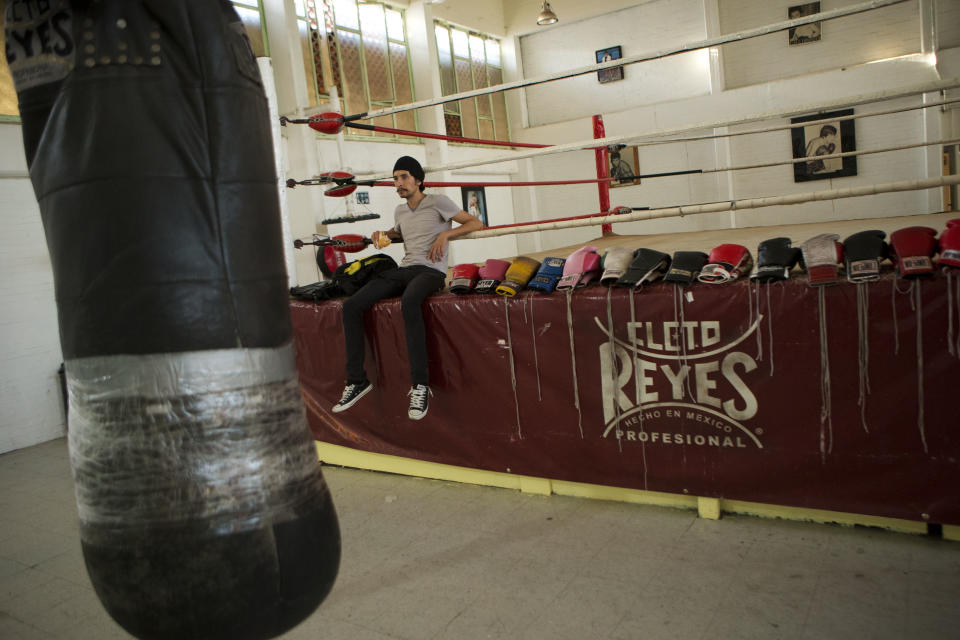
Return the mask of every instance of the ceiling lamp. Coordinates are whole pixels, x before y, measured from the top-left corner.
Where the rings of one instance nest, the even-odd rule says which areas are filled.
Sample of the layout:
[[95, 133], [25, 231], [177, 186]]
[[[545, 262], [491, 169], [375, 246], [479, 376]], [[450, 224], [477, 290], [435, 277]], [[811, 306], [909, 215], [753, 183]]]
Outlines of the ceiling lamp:
[[541, 7], [541, 11], [537, 17], [537, 24], [540, 26], [544, 26], [554, 24], [558, 22], [558, 18], [551, 8], [549, 2], [543, 1]]

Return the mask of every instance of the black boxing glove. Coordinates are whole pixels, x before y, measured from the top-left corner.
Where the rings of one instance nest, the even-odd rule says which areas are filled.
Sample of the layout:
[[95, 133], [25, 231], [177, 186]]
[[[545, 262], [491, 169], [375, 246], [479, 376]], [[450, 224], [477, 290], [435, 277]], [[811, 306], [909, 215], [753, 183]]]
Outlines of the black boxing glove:
[[635, 250], [633, 258], [625, 274], [618, 279], [615, 285], [631, 287], [654, 281], [661, 277], [670, 265], [671, 259], [669, 254], [645, 248]]
[[685, 285], [692, 283], [708, 260], [708, 257], [706, 253], [695, 251], [678, 251], [674, 253], [671, 266], [664, 277], [664, 281], [673, 282]]
[[801, 249], [791, 247], [791, 239], [784, 237], [779, 237], [763, 241], [758, 245], [757, 260], [757, 266], [749, 278], [762, 282], [782, 281], [789, 278], [790, 272], [800, 259]]
[[887, 244], [884, 239], [887, 235], [881, 230], [869, 230], [854, 233], [843, 241], [845, 263], [847, 278], [850, 282], [865, 282], [878, 280], [880, 276], [880, 264], [888, 255]]

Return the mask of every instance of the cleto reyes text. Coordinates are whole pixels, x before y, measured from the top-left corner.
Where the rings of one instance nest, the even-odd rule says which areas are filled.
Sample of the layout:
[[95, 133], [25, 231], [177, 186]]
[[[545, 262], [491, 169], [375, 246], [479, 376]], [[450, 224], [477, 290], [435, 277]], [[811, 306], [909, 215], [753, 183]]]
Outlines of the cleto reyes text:
[[723, 341], [718, 321], [687, 321], [683, 322], [630, 322], [626, 324], [628, 341], [632, 349], [607, 341], [598, 345], [600, 363], [604, 418], [605, 423], [637, 406], [664, 401], [687, 401], [721, 410], [733, 420], [747, 420], [755, 416], [758, 409], [756, 397], [741, 376], [756, 369], [756, 361], [748, 354], [716, 347]]

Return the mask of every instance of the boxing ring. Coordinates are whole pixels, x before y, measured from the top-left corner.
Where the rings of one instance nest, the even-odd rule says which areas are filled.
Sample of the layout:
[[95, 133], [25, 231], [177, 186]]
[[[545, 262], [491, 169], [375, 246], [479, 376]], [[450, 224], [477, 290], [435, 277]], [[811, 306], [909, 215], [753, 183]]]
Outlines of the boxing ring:
[[[367, 324], [373, 393], [349, 412], [330, 413], [343, 382], [328, 372], [344, 364], [342, 341], [328, 339], [340, 333], [340, 301], [291, 303], [301, 385], [313, 434], [322, 443], [370, 453], [543, 480], [540, 491], [556, 490], [558, 481], [670, 494], [689, 507], [699, 498], [719, 499], [732, 511], [738, 501], [893, 518], [924, 524], [960, 525], [960, 499], [952, 489], [960, 482], [960, 441], [950, 397], [960, 366], [953, 341], [960, 332], [956, 275], [905, 285], [889, 272], [880, 282], [813, 289], [801, 278], [763, 286], [742, 281], [722, 287], [655, 284], [638, 293], [593, 285], [569, 295], [526, 292], [511, 301], [497, 296], [438, 294], [429, 299], [425, 311], [431, 358], [436, 395], [427, 418], [414, 424], [401, 412], [407, 387], [404, 339], [398, 299], [378, 303]], [[321, 457], [333, 462], [345, 452], [320, 444]], [[384, 462], [372, 456], [365, 463], [375, 468]], [[858, 323], [858, 313], [866, 313], [869, 323]], [[679, 296], [687, 298], [679, 317]], [[828, 326], [821, 333], [821, 310]]]
[[[335, 415], [329, 410], [342, 389], [343, 352], [339, 302], [291, 302], [301, 385], [321, 459], [330, 463], [552, 493], [593, 496], [694, 508], [708, 518], [726, 511], [883, 526], [913, 532], [937, 531], [960, 540], [960, 502], [949, 489], [958, 482], [958, 442], [952, 431], [947, 379], [959, 372], [960, 296], [957, 274], [939, 273], [927, 280], [902, 280], [887, 267], [880, 282], [812, 288], [798, 269], [789, 281], [765, 285], [741, 281], [726, 285], [680, 288], [663, 282], [632, 291], [593, 286], [569, 294], [524, 292], [512, 300], [496, 296], [437, 294], [425, 307], [434, 397], [427, 419], [415, 424], [405, 416], [406, 365], [399, 300], [381, 301], [367, 316], [367, 351], [374, 391], [353, 409]], [[489, 227], [464, 239], [590, 226], [600, 226], [607, 240], [615, 223], [728, 212], [950, 186], [960, 181], [952, 176], [658, 208], [610, 207], [606, 154], [621, 144], [659, 145], [791, 130], [796, 124], [765, 124], [772, 120], [923, 95], [916, 104], [804, 122], [806, 126], [950, 105], [957, 99], [924, 95], [959, 86], [956, 78], [911, 88], [672, 128], [607, 136], [600, 116], [594, 116], [594, 139], [553, 145], [512, 144], [430, 134], [426, 137], [516, 148], [499, 157], [424, 167], [429, 174], [586, 149], [596, 152], [597, 178], [502, 182], [425, 182], [426, 187], [547, 187], [595, 182], [599, 193], [598, 212]], [[322, 134], [337, 134], [347, 127], [389, 131], [354, 121], [569, 77], [587, 68], [351, 116], [330, 113], [288, 122], [306, 124]], [[287, 185], [328, 185], [327, 196], [349, 195], [357, 186], [392, 187], [388, 173], [358, 177], [342, 171]], [[777, 161], [646, 174], [642, 178], [739, 171], [814, 161], [806, 156]], [[959, 142], [947, 136], [939, 140], [836, 152], [816, 157], [833, 160]], [[625, 61], [629, 64], [770, 32], [771, 27]], [[623, 236], [607, 246], [651, 247], [651, 238]], [[657, 249], [710, 249], [665, 244]], [[855, 231], [884, 223], [864, 220]], [[568, 253], [540, 251], [536, 259]], [[833, 230], [828, 222], [808, 235]], [[763, 237], [779, 235], [771, 226]]]

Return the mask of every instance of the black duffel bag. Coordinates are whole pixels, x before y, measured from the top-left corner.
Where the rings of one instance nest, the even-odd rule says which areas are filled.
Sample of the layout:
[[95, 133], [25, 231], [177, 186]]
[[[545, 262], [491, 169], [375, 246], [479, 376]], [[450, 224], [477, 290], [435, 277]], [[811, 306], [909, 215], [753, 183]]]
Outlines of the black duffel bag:
[[397, 268], [397, 264], [391, 256], [381, 253], [355, 260], [338, 267], [330, 281], [323, 281], [291, 288], [289, 293], [295, 298], [317, 302], [334, 298], [350, 296], [361, 288], [377, 274], [389, 269]]

